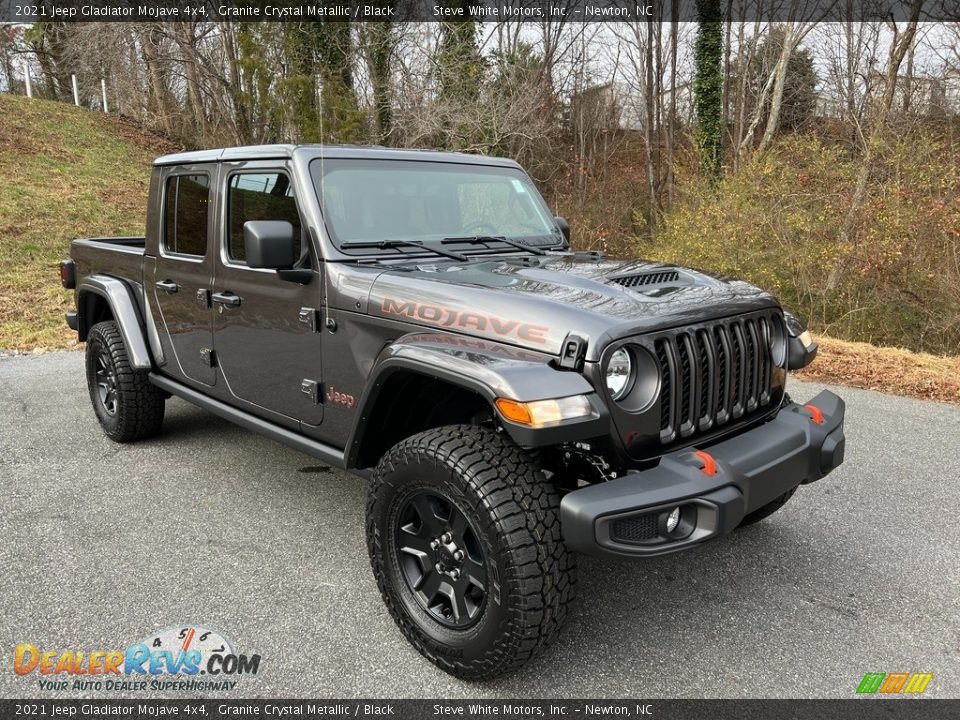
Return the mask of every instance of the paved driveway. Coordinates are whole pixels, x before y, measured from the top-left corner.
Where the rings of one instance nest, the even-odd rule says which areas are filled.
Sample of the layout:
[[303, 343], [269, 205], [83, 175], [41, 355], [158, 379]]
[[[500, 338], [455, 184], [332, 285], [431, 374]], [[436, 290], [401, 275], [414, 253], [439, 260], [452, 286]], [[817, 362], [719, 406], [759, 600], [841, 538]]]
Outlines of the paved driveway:
[[[769, 520], [690, 553], [639, 562], [582, 559], [579, 602], [561, 639], [532, 665], [513, 677], [479, 685], [456, 681], [422, 659], [403, 639], [383, 608], [368, 566], [362, 528], [365, 483], [175, 399], [169, 400], [163, 434], [145, 443], [120, 447], [102, 436], [89, 406], [79, 352], [0, 359], [0, 697], [38, 695], [37, 674], [21, 678], [11, 671], [14, 645], [26, 641], [48, 649], [120, 649], [160, 628], [194, 623], [220, 629], [242, 652], [262, 654], [261, 672], [225, 696], [516, 697], [790, 697], [849, 697], [865, 671], [927, 671], [936, 674], [927, 695], [960, 697], [960, 408], [847, 389], [847, 463], [826, 479], [801, 490], [786, 508]], [[790, 387], [797, 400], [812, 397], [818, 388], [797, 382]]]

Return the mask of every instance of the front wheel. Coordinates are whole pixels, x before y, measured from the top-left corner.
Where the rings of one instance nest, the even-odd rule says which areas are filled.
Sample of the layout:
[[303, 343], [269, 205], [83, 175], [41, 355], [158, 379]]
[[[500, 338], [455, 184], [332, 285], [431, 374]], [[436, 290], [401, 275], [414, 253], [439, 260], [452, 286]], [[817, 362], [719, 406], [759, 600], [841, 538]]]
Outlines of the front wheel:
[[130, 442], [148, 437], [158, 432], [163, 422], [165, 400], [163, 392], [149, 382], [146, 372], [132, 368], [120, 331], [114, 321], [106, 321], [94, 325], [88, 333], [86, 352], [86, 370], [88, 387], [95, 414], [105, 434], [115, 442]]
[[560, 536], [559, 495], [526, 453], [496, 431], [472, 426], [450, 426], [423, 432], [397, 444], [381, 460], [370, 483], [367, 508], [367, 539], [372, 568], [388, 610], [405, 636], [420, 653], [451, 675], [474, 680], [488, 679], [518, 669], [554, 638], [563, 624], [575, 592], [575, 562]]

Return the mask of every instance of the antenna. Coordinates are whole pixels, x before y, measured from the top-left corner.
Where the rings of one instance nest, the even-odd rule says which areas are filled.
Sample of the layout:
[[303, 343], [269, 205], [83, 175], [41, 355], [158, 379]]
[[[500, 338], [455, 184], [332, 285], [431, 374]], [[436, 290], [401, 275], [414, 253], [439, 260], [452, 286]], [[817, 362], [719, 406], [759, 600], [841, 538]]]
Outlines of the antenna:
[[321, 170], [320, 185], [320, 195], [319, 202], [321, 213], [322, 222], [325, 209], [325, 191], [324, 187], [325, 181], [325, 170], [324, 166], [325, 146], [324, 121], [323, 86], [325, 82], [321, 74], [321, 79], [319, 91], [319, 114], [320, 136], [320, 166]]

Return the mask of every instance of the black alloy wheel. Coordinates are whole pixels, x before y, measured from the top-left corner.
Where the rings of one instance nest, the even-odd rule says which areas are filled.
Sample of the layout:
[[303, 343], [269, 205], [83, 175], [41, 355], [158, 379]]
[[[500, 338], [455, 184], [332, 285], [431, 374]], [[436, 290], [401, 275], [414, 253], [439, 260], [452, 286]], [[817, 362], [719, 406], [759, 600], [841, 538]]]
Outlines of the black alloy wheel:
[[105, 412], [113, 417], [117, 411], [117, 384], [116, 373], [109, 352], [106, 347], [102, 346], [96, 357], [95, 379], [97, 394]]
[[475, 681], [493, 678], [517, 670], [550, 643], [564, 623], [576, 589], [576, 561], [563, 542], [559, 517], [560, 497], [556, 487], [544, 476], [535, 456], [514, 444], [506, 434], [481, 426], [455, 425], [429, 429], [404, 439], [384, 454], [369, 480], [367, 504], [367, 540], [372, 569], [387, 608], [402, 633], [420, 653], [449, 674]]
[[396, 530], [394, 537], [403, 577], [409, 589], [420, 604], [432, 617], [445, 626], [458, 629], [470, 627], [481, 615], [487, 595], [487, 576], [482, 548], [477, 535], [464, 514], [451, 500], [434, 491], [417, 493], [403, 501], [396, 516]]

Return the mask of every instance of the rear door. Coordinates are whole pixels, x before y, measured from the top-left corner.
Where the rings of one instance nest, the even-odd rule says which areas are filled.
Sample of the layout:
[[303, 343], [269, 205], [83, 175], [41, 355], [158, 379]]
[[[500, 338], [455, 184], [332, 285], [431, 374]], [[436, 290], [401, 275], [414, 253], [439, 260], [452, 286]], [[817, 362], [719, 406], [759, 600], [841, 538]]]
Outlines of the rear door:
[[156, 258], [149, 259], [145, 267], [146, 291], [152, 294], [151, 308], [163, 352], [164, 372], [172, 376], [212, 386], [216, 380], [216, 371], [213, 365], [213, 332], [209, 293], [214, 259], [211, 244], [214, 215], [213, 189], [215, 185], [216, 167], [195, 165], [169, 168], [160, 179], [162, 183], [159, 218], [159, 245]]
[[[212, 296], [216, 356], [223, 383], [217, 394], [235, 405], [238, 400], [247, 404], [246, 409], [299, 430], [299, 422], [312, 426], [320, 425], [323, 415], [321, 379], [322, 274], [298, 207], [291, 168], [278, 161], [255, 162], [223, 164], [221, 176], [221, 219]], [[279, 278], [277, 271], [248, 267], [243, 238], [243, 223], [258, 220], [282, 220], [290, 222], [300, 240], [298, 267], [313, 270], [310, 282], [303, 284]]]

